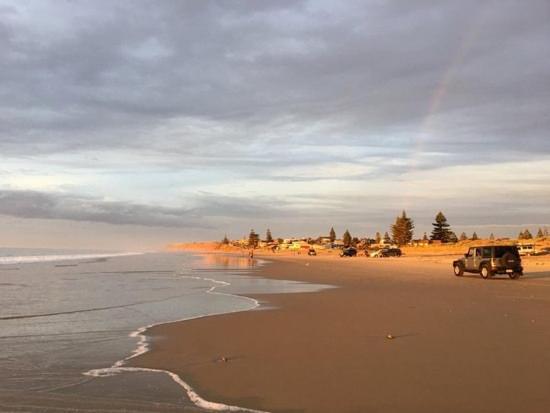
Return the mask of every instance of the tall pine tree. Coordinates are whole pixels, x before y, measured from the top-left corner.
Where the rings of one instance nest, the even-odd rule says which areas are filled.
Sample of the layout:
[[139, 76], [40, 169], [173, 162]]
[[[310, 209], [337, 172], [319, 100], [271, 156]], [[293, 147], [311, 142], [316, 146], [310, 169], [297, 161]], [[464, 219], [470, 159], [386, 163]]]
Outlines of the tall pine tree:
[[267, 243], [271, 243], [273, 242], [273, 238], [270, 230], [269, 227], [266, 232], [266, 241]]
[[405, 211], [402, 211], [402, 215], [397, 217], [394, 225], [391, 226], [392, 236], [395, 243], [399, 245], [405, 245], [412, 241], [413, 235], [414, 224], [412, 219], [408, 218]]
[[329, 238], [331, 243], [334, 243], [336, 239], [336, 235], [335, 231], [333, 227], [331, 227], [329, 234]]
[[345, 233], [343, 235], [343, 243], [346, 248], [350, 246], [351, 246], [352, 241], [352, 237], [349, 231], [349, 230], [346, 229]]
[[447, 222], [447, 219], [441, 211], [435, 216], [435, 223], [432, 224], [434, 228], [433, 228], [431, 236], [431, 240], [436, 240], [445, 243], [449, 242], [451, 239], [451, 235], [452, 231], [450, 230], [450, 226]]

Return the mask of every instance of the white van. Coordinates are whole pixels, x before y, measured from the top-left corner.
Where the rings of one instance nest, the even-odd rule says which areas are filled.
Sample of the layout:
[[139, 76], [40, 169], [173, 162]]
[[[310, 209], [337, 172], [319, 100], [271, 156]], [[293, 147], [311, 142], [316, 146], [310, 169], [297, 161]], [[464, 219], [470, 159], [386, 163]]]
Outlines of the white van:
[[533, 244], [518, 244], [517, 247], [518, 247], [518, 251], [520, 256], [529, 256], [535, 254], [536, 250], [535, 249], [535, 245]]

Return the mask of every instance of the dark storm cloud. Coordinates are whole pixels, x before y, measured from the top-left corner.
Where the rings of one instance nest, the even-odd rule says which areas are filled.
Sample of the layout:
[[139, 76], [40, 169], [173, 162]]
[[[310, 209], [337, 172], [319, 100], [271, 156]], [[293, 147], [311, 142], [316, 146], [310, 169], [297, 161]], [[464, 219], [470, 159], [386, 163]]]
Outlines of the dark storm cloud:
[[[432, 150], [456, 154], [489, 148], [506, 159], [517, 157], [517, 152], [548, 154], [550, 63], [550, 5], [546, 0], [528, 2], [423, 1], [387, 3], [335, 2], [162, 1], [112, 2], [89, 1], [29, 3], [28, 9], [15, 2], [0, 8], [1, 83], [0, 148], [4, 153], [59, 152], [89, 149], [149, 150], [177, 155], [182, 159], [228, 141], [235, 144], [307, 141], [313, 145], [343, 140], [351, 145], [377, 145], [383, 135], [387, 144], [414, 149], [419, 139]], [[227, 150], [225, 160], [241, 157], [247, 150]], [[319, 126], [315, 131], [303, 132], [313, 125]], [[167, 121], [178, 121], [171, 127], [165, 127]], [[200, 120], [200, 127], [186, 127]]]

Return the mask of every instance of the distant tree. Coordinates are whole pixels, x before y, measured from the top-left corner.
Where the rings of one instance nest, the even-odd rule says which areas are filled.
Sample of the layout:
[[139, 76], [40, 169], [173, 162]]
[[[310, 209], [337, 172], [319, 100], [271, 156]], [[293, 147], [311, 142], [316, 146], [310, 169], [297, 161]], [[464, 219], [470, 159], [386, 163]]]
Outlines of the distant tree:
[[259, 235], [252, 229], [249, 234], [248, 245], [248, 246], [252, 248], [256, 248], [258, 246], [259, 240]]
[[395, 223], [391, 227], [392, 234], [394, 242], [400, 245], [405, 245], [409, 243], [413, 238], [413, 234], [414, 224], [412, 220], [407, 216], [405, 211], [402, 211], [402, 215], [397, 217]]
[[384, 243], [388, 244], [391, 243], [391, 239], [389, 233], [387, 232], [385, 232], [384, 237]]
[[351, 245], [356, 246], [358, 245], [360, 241], [358, 237], [353, 237], [351, 241]]
[[468, 239], [468, 238], [465, 232], [463, 232], [460, 237], [460, 241], [464, 241]]
[[449, 237], [448, 242], [453, 243], [454, 243], [458, 242], [458, 238], [456, 234], [454, 234], [456, 233], [451, 231]]
[[533, 237], [530, 231], [528, 230], [530, 229], [525, 229], [525, 231], [523, 233], [524, 237], [522, 238], [528, 240], [533, 239]]
[[349, 230], [346, 229], [345, 233], [343, 235], [343, 243], [345, 247], [349, 247], [351, 245], [352, 241], [352, 237], [349, 231]]
[[537, 234], [537, 238], [543, 238], [544, 236], [544, 234], [542, 228], [539, 228]]
[[376, 232], [375, 238], [375, 242], [379, 245], [382, 239], [380, 232]]
[[475, 240], [474, 241], [479, 239], [479, 238], [476, 232], [474, 232], [472, 236], [471, 240]]
[[227, 245], [231, 242], [229, 240], [227, 236], [228, 235], [224, 235], [224, 238], [222, 240], [222, 244]]
[[428, 236], [426, 232], [425, 231], [422, 239], [423, 241], [427, 241], [429, 240]]
[[282, 244], [284, 243], [284, 239], [282, 238], [277, 238], [277, 242], [278, 244]]
[[335, 231], [333, 227], [331, 227], [329, 235], [330, 242], [333, 243], [336, 239], [336, 235]]
[[525, 236], [523, 231], [519, 231], [521, 232], [518, 234], [518, 240], [520, 240], [524, 239]]
[[266, 242], [270, 243], [273, 242], [273, 239], [270, 229], [267, 229], [266, 234]]
[[451, 234], [450, 226], [447, 222], [447, 219], [441, 211], [435, 216], [435, 223], [432, 224], [434, 228], [433, 228], [431, 236], [431, 240], [436, 240], [440, 241], [444, 243], [449, 242]]
[[489, 239], [491, 240], [495, 240], [495, 237], [493, 233], [491, 233]]

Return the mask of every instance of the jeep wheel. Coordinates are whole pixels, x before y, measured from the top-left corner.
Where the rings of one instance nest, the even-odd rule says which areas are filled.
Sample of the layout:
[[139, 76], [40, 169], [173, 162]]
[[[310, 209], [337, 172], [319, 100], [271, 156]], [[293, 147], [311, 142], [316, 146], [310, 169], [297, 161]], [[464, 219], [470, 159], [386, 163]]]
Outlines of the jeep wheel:
[[455, 276], [462, 276], [464, 273], [464, 267], [462, 265], [458, 264], [457, 264], [455, 265], [454, 266], [454, 272]]
[[480, 270], [480, 274], [482, 278], [487, 279], [492, 277], [492, 272], [489, 266], [487, 265], [483, 265]]
[[518, 279], [522, 274], [519, 272], [511, 272], [513, 273], [509, 273], [510, 280], [511, 279]]

